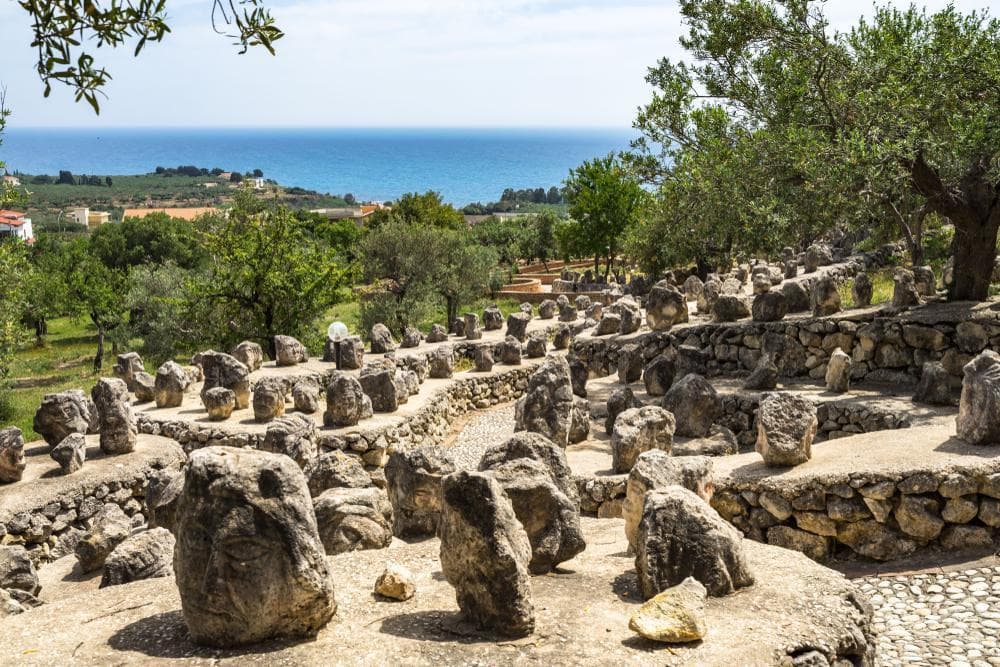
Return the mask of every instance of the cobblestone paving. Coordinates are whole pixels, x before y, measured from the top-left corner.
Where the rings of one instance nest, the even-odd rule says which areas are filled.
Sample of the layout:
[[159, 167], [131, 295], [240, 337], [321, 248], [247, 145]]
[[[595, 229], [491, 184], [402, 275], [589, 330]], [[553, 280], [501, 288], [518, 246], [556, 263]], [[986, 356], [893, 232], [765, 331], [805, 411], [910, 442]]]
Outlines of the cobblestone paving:
[[872, 603], [880, 657], [883, 665], [944, 665], [972, 667], [1000, 666], [1000, 567], [868, 578], [857, 580], [860, 590]]
[[463, 425], [459, 426], [460, 431], [449, 448], [459, 469], [472, 470], [477, 468], [483, 453], [488, 446], [504, 441], [513, 434], [515, 404], [511, 403], [476, 414]]

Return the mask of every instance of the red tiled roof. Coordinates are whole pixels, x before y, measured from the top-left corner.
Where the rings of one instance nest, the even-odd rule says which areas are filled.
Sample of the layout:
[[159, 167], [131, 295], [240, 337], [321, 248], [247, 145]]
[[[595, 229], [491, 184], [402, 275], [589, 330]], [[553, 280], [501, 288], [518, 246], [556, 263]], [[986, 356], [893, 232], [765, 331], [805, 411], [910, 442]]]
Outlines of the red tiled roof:
[[10, 210], [0, 210], [0, 224], [16, 227], [22, 226], [25, 222], [25, 214], [21, 212]]

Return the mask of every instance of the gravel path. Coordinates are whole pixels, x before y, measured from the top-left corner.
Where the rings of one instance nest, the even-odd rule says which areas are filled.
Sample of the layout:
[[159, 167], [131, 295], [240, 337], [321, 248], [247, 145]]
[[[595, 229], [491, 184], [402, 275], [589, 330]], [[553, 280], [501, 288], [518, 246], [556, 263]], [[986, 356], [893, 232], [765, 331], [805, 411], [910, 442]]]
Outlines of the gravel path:
[[884, 665], [951, 665], [955, 667], [1000, 666], [1000, 566], [940, 573], [927, 573], [862, 579], [858, 581], [859, 589], [873, 604], [880, 657]]
[[446, 442], [446, 446], [454, 457], [458, 469], [473, 470], [477, 468], [483, 453], [488, 446], [504, 441], [514, 434], [514, 404], [510, 403], [481, 412], [473, 413], [471, 418], [455, 426], [456, 432]]

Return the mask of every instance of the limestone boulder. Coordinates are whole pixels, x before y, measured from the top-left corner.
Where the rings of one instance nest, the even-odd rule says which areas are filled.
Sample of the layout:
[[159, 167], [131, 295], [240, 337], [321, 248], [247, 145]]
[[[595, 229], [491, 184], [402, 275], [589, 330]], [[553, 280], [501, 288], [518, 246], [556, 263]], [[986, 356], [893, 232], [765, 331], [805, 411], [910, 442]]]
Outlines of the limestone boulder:
[[236, 405], [236, 396], [234, 392], [223, 387], [215, 387], [206, 391], [201, 393], [201, 398], [202, 402], [208, 414], [209, 419], [215, 421], [222, 421], [228, 419], [231, 415]]
[[97, 432], [100, 424], [95, 403], [81, 390], [74, 389], [45, 395], [34, 417], [32, 429], [44, 438], [49, 446], [56, 446], [66, 437], [73, 433], [85, 434]]
[[861, 273], [855, 276], [852, 288], [852, 295], [855, 307], [870, 307], [873, 296], [873, 285], [870, 276], [866, 273]]
[[754, 368], [744, 381], [743, 388], [747, 390], [762, 391], [768, 391], [776, 389], [779, 372], [770, 354], [762, 354]]
[[373, 487], [361, 488], [330, 488], [315, 498], [314, 505], [319, 535], [327, 554], [332, 555], [358, 550], [386, 548], [392, 541], [392, 509], [384, 490]]
[[849, 391], [852, 371], [852, 358], [838, 346], [831, 354], [826, 367], [825, 382], [827, 391], [835, 393], [845, 393]]
[[618, 381], [622, 384], [631, 384], [639, 381], [642, 375], [643, 367], [643, 357], [641, 345], [631, 343], [624, 346], [619, 350], [617, 364]]
[[372, 327], [370, 334], [370, 346], [372, 354], [383, 354], [395, 351], [396, 347], [396, 343], [389, 329], [384, 324], [378, 323]]
[[667, 589], [645, 602], [630, 618], [629, 628], [646, 639], [667, 643], [687, 643], [703, 639], [707, 635], [706, 609], [707, 589], [691, 576], [676, 586]]
[[522, 360], [522, 346], [520, 341], [516, 338], [508, 335], [500, 345], [500, 352], [501, 362], [506, 365], [520, 365]]
[[454, 461], [446, 451], [436, 446], [425, 446], [405, 451], [392, 451], [385, 467], [386, 486], [393, 513], [393, 533], [400, 537], [416, 537], [433, 536], [437, 529], [441, 512], [441, 479], [456, 470]]
[[643, 369], [642, 377], [648, 396], [663, 396], [672, 386], [676, 373], [676, 366], [674, 360], [665, 354], [661, 354], [651, 360]]
[[579, 497], [577, 487], [563, 449], [538, 433], [516, 433], [503, 443], [488, 446], [479, 463], [479, 471], [487, 471], [510, 461], [521, 459], [529, 459], [543, 464], [561, 492], [573, 501], [574, 505], [579, 505]]
[[159, 367], [156, 373], [154, 383], [154, 399], [158, 408], [173, 407], [178, 407], [182, 405], [185, 391], [189, 384], [188, 376], [182, 367], [174, 361], [168, 361]]
[[266, 423], [285, 414], [285, 384], [278, 378], [269, 377], [259, 380], [254, 388], [252, 404], [255, 422]]
[[553, 338], [553, 348], [556, 350], [565, 350], [569, 348], [574, 338], [573, 330], [567, 325], [561, 323], [557, 328]]
[[[349, 336], [342, 339], [339, 344], [340, 350], [340, 369], [345, 370], [354, 370], [362, 368], [364, 362], [365, 346], [360, 336]], [[323, 362], [337, 362], [337, 342], [328, 338], [324, 346], [324, 351]]]
[[304, 472], [307, 478], [309, 491], [312, 497], [316, 498], [325, 491], [332, 488], [364, 488], [371, 485], [371, 479], [360, 461], [359, 457], [350, 455], [338, 450], [335, 450], [321, 454], [304, 467]]
[[568, 444], [576, 444], [584, 441], [589, 437], [591, 428], [589, 403], [586, 399], [577, 397], [574, 401], [574, 406], [572, 414], [568, 436]]
[[97, 409], [100, 432], [100, 445], [102, 452], [112, 455], [128, 453], [134, 450], [138, 432], [136, 421], [129, 399], [129, 393], [124, 381], [116, 378], [100, 378], [91, 391], [91, 397]]
[[614, 314], [618, 316], [619, 322], [619, 327], [618, 332], [623, 335], [627, 335], [633, 333], [639, 329], [643, 321], [640, 307], [633, 297], [629, 296], [624, 296], [616, 301], [608, 310], [605, 316], [609, 314]]
[[366, 394], [360, 381], [352, 376], [341, 372], [337, 372], [332, 375], [326, 391], [326, 409], [323, 417], [325, 427], [340, 427], [356, 425], [359, 421], [372, 416], [373, 410], [371, 398]]
[[36, 568], [27, 550], [23, 546], [17, 545], [0, 546], [0, 590], [11, 590], [22, 591], [36, 596], [41, 589]]
[[205, 393], [215, 387], [223, 387], [234, 392], [236, 403], [236, 409], [247, 409], [250, 404], [250, 392], [249, 371], [248, 367], [230, 355], [212, 351], [199, 354], [199, 361], [204, 373], [204, 382], [201, 392], [203, 401]]
[[[11, 426], [0, 429], [0, 483], [11, 483], [20, 481], [26, 466], [26, 461], [24, 451], [25, 444], [22, 432], [18, 427]], [[80, 434], [72, 434], [68, 437]]]
[[646, 315], [647, 325], [654, 331], [661, 331], [669, 329], [674, 325], [687, 322], [689, 318], [687, 299], [684, 294], [675, 287], [664, 281], [660, 281], [652, 288], [647, 296], [646, 307]]
[[922, 302], [920, 294], [917, 289], [915, 278], [913, 272], [902, 267], [898, 267], [894, 270], [893, 277], [894, 286], [893, 291], [892, 306], [898, 308], [905, 308], [918, 305]]
[[569, 365], [563, 356], [549, 356], [530, 376], [525, 394], [517, 402], [515, 408], [515, 431], [525, 431], [539, 433], [547, 437], [559, 446], [563, 447], [567, 445], [574, 404]]
[[260, 369], [264, 360], [264, 353], [262, 347], [257, 343], [250, 341], [243, 341], [233, 348], [230, 354], [234, 358], [243, 364], [252, 372]]
[[762, 398], [758, 407], [756, 450], [763, 458], [767, 466], [796, 466], [811, 459], [811, 447], [818, 426], [816, 405], [802, 397], [779, 393], [771, 393]]
[[788, 312], [788, 305], [787, 300], [783, 292], [779, 291], [768, 291], [758, 295], [754, 300], [751, 308], [752, 320], [760, 322], [772, 322], [782, 320]]
[[433, 324], [430, 329], [426, 338], [426, 342], [430, 344], [444, 342], [448, 340], [448, 333], [445, 327], [439, 324]]
[[185, 469], [185, 482], [177, 508], [176, 545], [173, 564], [185, 622], [192, 640], [197, 644], [218, 647], [244, 646], [275, 638], [293, 639], [312, 637], [332, 618], [336, 610], [333, 587], [304, 473], [292, 460], [285, 456], [249, 449], [209, 447], [193, 451]]
[[932, 297], [936, 295], [936, 280], [934, 272], [931, 266], [917, 266], [912, 269], [916, 291], [920, 296], [927, 297]]
[[559, 564], [572, 558], [584, 550], [586, 545], [581, 528], [579, 512], [575, 502], [560, 490], [546, 465], [536, 460], [527, 458], [518, 458], [505, 461], [486, 470], [499, 483], [510, 502], [517, 518], [527, 534], [532, 551], [528, 569], [531, 574], [544, 574], [550, 572]]
[[509, 314], [506, 324], [506, 336], [511, 336], [523, 343], [527, 338], [527, 328], [531, 318], [528, 314], [521, 312], [518, 312]]
[[314, 461], [317, 455], [316, 434], [316, 426], [311, 417], [299, 413], [280, 417], [268, 424], [260, 449], [264, 451], [285, 455], [295, 461], [300, 467], [305, 468]]
[[645, 497], [643, 512], [637, 531], [635, 564], [642, 597], [647, 600], [691, 577], [700, 582], [711, 596], [721, 597], [753, 584], [754, 579], [743, 553], [742, 535], [703, 500], [688, 490], [675, 485], [664, 489], [648, 492]]
[[130, 519], [119, 506], [108, 502], [91, 520], [91, 526], [89, 530], [77, 544], [75, 548], [75, 555], [82, 572], [88, 573], [101, 568], [112, 551], [131, 535], [132, 524]]
[[169, 468], [152, 473], [146, 489], [145, 504], [149, 528], [164, 528], [173, 533], [176, 529], [176, 509], [184, 484], [184, 473], [178, 469]]
[[137, 403], [143, 403], [150, 402], [155, 400], [155, 376], [144, 371], [140, 371], [133, 376], [132, 385], [132, 392], [134, 393]]
[[528, 337], [525, 347], [525, 353], [528, 358], [541, 358], [546, 356], [548, 340], [543, 332], [536, 332]]
[[130, 352], [117, 355], [116, 362], [112, 370], [114, 376], [124, 381], [130, 392], [135, 392], [134, 384], [135, 376], [141, 372], [145, 372], [144, 364], [140, 355], [135, 352]]
[[299, 341], [293, 337], [284, 335], [278, 335], [274, 337], [275, 359], [277, 366], [287, 367], [296, 365], [308, 361], [309, 357], [306, 347]]
[[704, 282], [696, 275], [690, 275], [684, 282], [682, 287], [685, 297], [688, 301], [697, 301], [704, 291]]
[[415, 579], [411, 571], [404, 566], [394, 563], [387, 563], [385, 569], [375, 582], [374, 593], [381, 597], [399, 601], [411, 600], [416, 591]]
[[476, 371], [488, 373], [492, 371], [495, 362], [492, 347], [484, 345], [477, 348], [475, 352], [474, 363]]
[[605, 421], [605, 431], [609, 436], [613, 433], [614, 425], [619, 414], [629, 409], [642, 407], [642, 403], [635, 396], [633, 391], [627, 387], [619, 387], [610, 392], [606, 405], [607, 415]]
[[454, 352], [450, 345], [441, 345], [434, 350], [429, 356], [429, 377], [439, 379], [443, 379], [452, 378], [454, 371]]
[[713, 303], [711, 312], [714, 322], [734, 322], [752, 315], [747, 305], [746, 300], [741, 296], [729, 294], [722, 294]]
[[605, 336], [619, 333], [621, 326], [621, 318], [618, 313], [608, 312], [600, 319], [593, 333], [594, 336]]
[[614, 473], [628, 473], [641, 453], [655, 449], [670, 452], [673, 442], [673, 437], [676, 426], [674, 415], [660, 407], [654, 406], [647, 406], [627, 410], [618, 415], [615, 421], [611, 437], [612, 467]]
[[171, 532], [164, 528], [154, 528], [130, 537], [117, 546], [105, 560], [99, 588], [125, 584], [146, 579], [173, 576], [172, 563], [175, 539]]
[[958, 437], [971, 444], [980, 445], [1000, 443], [1000, 354], [987, 349], [965, 365], [963, 370], [964, 376], [956, 423]]
[[840, 311], [842, 306], [841, 298], [835, 281], [829, 277], [823, 277], [813, 283], [811, 290], [810, 299], [813, 315], [816, 317], [820, 317], [832, 315]]
[[485, 309], [482, 316], [483, 329], [487, 331], [499, 330], [503, 328], [504, 324], [504, 318], [500, 309], [495, 304]]
[[318, 410], [320, 389], [316, 379], [310, 377], [297, 381], [292, 388], [292, 400], [295, 410], [304, 414], [313, 414]]
[[587, 392], [586, 385], [589, 378], [589, 370], [584, 362], [574, 355], [570, 354], [567, 359], [569, 365], [571, 381], [572, 391], [575, 396], [583, 398], [587, 398]]
[[[63, 475], [75, 473], [82, 467], [86, 459], [86, 452], [87, 446], [86, 437], [81, 434], [75, 433], [69, 435], [59, 444], [51, 450], [50, 457], [58, 463]], [[9, 429], [2, 429], [0, 433], [0, 481], [4, 481], [4, 475], [5, 469], [9, 469], [5, 461], [4, 432]], [[21, 458], [23, 464], [23, 454]]]
[[913, 399], [915, 402], [936, 405], [953, 405], [957, 403], [956, 399], [955, 380], [947, 371], [941, 362], [925, 362], [922, 367], [921, 376], [916, 388]]
[[402, 339], [400, 343], [400, 348], [409, 349], [418, 347], [424, 338], [423, 334], [416, 327], [406, 327], [404, 331]]
[[662, 407], [674, 415], [676, 422], [676, 434], [685, 437], [704, 437], [708, 434], [712, 425], [722, 414], [722, 401], [715, 389], [704, 377], [696, 374], [688, 374], [675, 383], [664, 396], [661, 403]]
[[440, 531], [440, 561], [445, 578], [455, 589], [458, 606], [466, 619], [481, 629], [505, 636], [517, 637], [529, 635], [534, 631], [535, 619], [528, 568], [532, 553], [527, 533], [517, 519], [511, 503], [496, 480], [484, 473], [459, 472], [446, 476], [442, 482], [443, 496]]
[[405, 386], [401, 392], [396, 383], [396, 373], [394, 369], [390, 369], [382, 365], [368, 365], [363, 368], [358, 379], [364, 392], [370, 400], [373, 412], [388, 413], [395, 412], [400, 404], [402, 396], [400, 394], [406, 395]]
[[806, 251], [803, 257], [803, 261], [805, 273], [811, 273], [816, 271], [819, 267], [828, 265], [832, 263], [832, 253], [830, 247], [824, 244], [812, 244]]
[[555, 317], [556, 307], [556, 302], [551, 299], [545, 299], [538, 305], [538, 317], [541, 319], [552, 319]]
[[462, 329], [464, 335], [467, 340], [478, 340], [482, 338], [482, 328], [480, 327], [479, 316], [474, 313], [465, 313], [463, 317], [463, 325]]
[[706, 502], [711, 500], [714, 488], [713, 479], [713, 466], [710, 458], [702, 456], [671, 456], [669, 452], [659, 449], [651, 449], [640, 454], [631, 469], [626, 486], [626, 494], [622, 506], [622, 516], [625, 522], [625, 532], [630, 548], [635, 549], [638, 527], [642, 517], [646, 492], [665, 489], [672, 486], [679, 486], [693, 492]]
[[672, 450], [673, 455], [678, 457], [693, 456], [708, 456], [713, 457], [737, 454], [739, 449], [739, 444], [735, 435], [731, 430], [723, 426], [714, 424], [707, 435], [699, 438], [684, 438], [675, 440]]
[[809, 292], [803, 286], [800, 282], [794, 281], [788, 281], [783, 284], [781, 291], [785, 298], [788, 312], [793, 313], [808, 311], [811, 307], [811, 300]]
[[722, 283], [714, 278], [710, 278], [704, 282], [703, 289], [697, 300], [697, 309], [699, 314], [708, 315], [712, 312], [715, 302], [722, 293]]

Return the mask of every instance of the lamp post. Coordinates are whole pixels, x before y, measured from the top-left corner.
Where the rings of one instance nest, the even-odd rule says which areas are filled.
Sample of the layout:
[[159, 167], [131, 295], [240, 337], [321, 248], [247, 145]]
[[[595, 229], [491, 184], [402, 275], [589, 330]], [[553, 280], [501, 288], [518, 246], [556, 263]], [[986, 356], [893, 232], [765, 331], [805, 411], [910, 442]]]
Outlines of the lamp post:
[[328, 340], [332, 342], [334, 346], [335, 358], [335, 366], [337, 370], [342, 370], [342, 342], [349, 334], [349, 330], [345, 324], [339, 321], [334, 321], [327, 329]]

